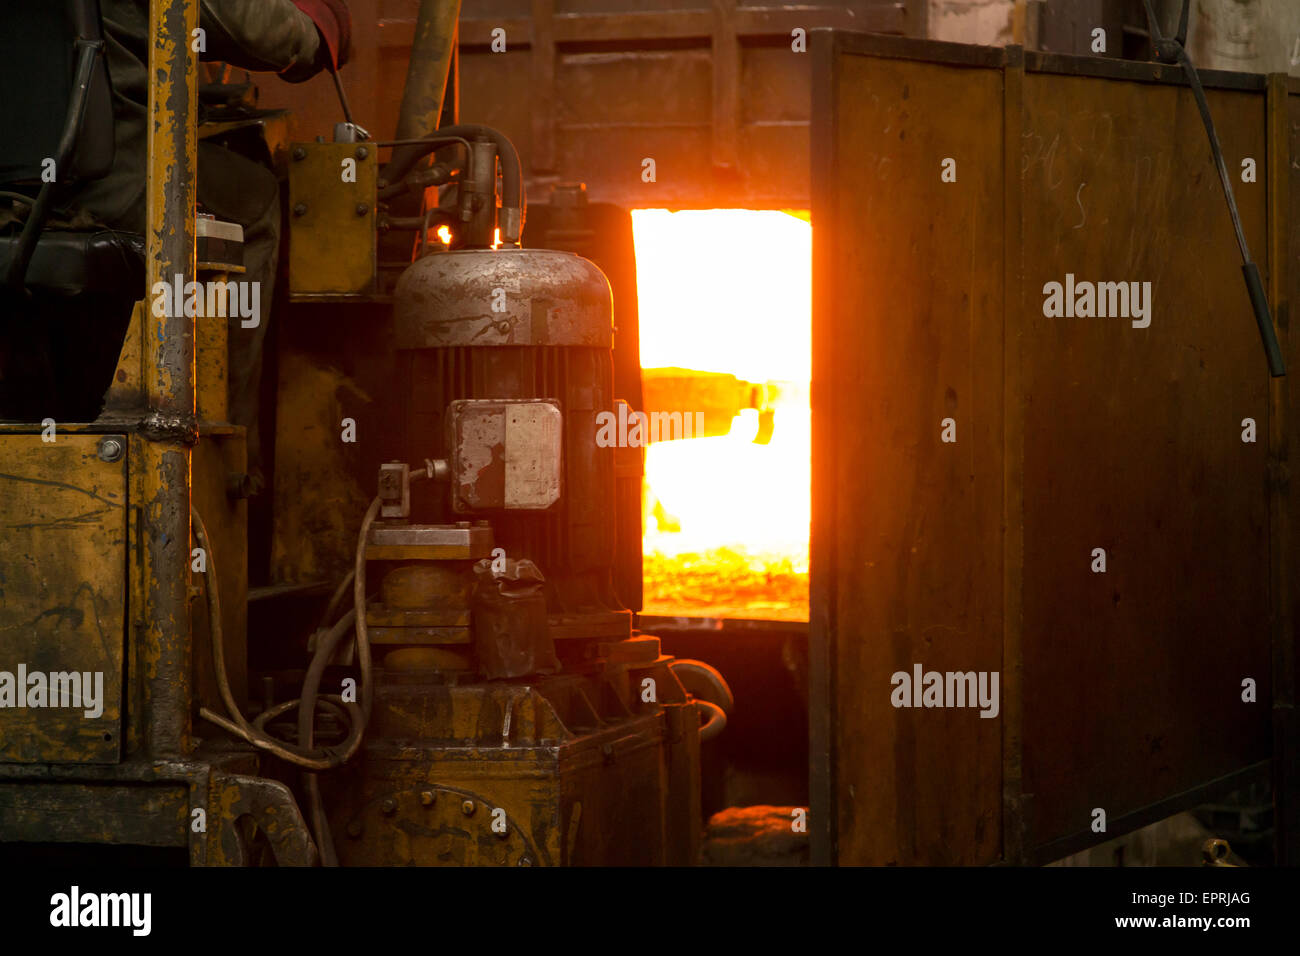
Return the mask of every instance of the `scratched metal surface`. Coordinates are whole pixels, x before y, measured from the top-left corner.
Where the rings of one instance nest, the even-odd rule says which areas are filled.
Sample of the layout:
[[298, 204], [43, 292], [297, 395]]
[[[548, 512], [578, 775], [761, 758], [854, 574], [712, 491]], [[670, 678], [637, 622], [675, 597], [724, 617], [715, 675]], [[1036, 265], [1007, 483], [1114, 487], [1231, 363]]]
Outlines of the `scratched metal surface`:
[[4, 435], [0, 441], [0, 542], [0, 670], [16, 675], [20, 662], [30, 671], [103, 673], [102, 715], [86, 718], [84, 707], [0, 708], [0, 762], [114, 763], [119, 755], [125, 595], [126, 455], [111, 465], [97, 458], [100, 435], [56, 434], [56, 442], [44, 443], [39, 435]]

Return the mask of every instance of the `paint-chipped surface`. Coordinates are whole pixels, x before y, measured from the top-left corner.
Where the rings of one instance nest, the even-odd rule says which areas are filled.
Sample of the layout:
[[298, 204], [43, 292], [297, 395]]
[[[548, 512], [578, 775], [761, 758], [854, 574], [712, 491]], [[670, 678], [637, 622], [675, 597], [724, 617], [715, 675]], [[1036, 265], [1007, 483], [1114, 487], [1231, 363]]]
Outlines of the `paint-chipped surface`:
[[562, 468], [562, 416], [559, 407], [548, 401], [513, 402], [488, 400], [454, 401], [449, 410], [451, 464], [456, 511], [507, 510], [544, 510], [559, 500]]
[[[55, 435], [55, 442], [44, 442], [39, 434], [0, 437], [0, 558], [0, 762], [116, 762], [119, 754], [124, 615], [125, 611], [126, 456], [111, 464], [97, 456], [101, 435]], [[93, 703], [82, 694], [81, 706], [50, 707], [50, 675], [76, 673], [98, 675], [102, 692]], [[20, 694], [24, 704], [44, 697], [46, 706], [17, 706]], [[38, 696], [38, 674], [43, 676], [47, 692]], [[59, 679], [71, 698], [71, 678]], [[18, 687], [19, 665], [28, 677]]]
[[403, 272], [395, 293], [395, 340], [398, 348], [433, 348], [458, 345], [488, 346], [567, 345], [610, 348], [613, 338], [611, 294], [608, 281], [593, 263], [572, 253], [534, 249], [456, 251], [425, 256]]

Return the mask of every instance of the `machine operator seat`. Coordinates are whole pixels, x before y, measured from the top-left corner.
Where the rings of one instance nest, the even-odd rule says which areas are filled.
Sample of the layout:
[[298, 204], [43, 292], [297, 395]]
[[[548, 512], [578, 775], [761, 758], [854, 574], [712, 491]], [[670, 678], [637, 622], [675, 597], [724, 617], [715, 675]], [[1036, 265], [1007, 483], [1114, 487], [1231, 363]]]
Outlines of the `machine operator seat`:
[[0, 38], [0, 122], [6, 132], [0, 139], [0, 208], [23, 211], [0, 218], [0, 421], [38, 422], [50, 417], [59, 422], [90, 421], [98, 416], [117, 361], [134, 302], [142, 296], [144, 281], [144, 237], [102, 228], [78, 228], [64, 201], [76, 185], [106, 175], [114, 159], [114, 118], [98, 0], [57, 0], [5, 6]]

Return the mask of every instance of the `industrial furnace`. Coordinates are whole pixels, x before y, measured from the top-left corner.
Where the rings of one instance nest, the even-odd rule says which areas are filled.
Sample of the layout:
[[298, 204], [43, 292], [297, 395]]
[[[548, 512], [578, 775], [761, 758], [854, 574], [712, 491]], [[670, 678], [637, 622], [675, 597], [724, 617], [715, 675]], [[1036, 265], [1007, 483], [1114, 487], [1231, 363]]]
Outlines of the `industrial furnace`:
[[[353, 0], [353, 61], [295, 87], [253, 83], [185, 39], [204, 29], [199, 0], [136, 2], [148, 116], [143, 230], [78, 217], [72, 189], [97, 180], [114, 137], [107, 0], [65, 0], [0, 52], [7, 90], [44, 62], [62, 84], [57, 111], [26, 108], [9, 128], [59, 120], [43, 149], [70, 180], [41, 181], [39, 157], [0, 149], [0, 852], [24, 861], [122, 859], [201, 866], [659, 866], [743, 862], [940, 865], [1045, 864], [1233, 791], [1267, 794], [1280, 862], [1295, 862], [1294, 592], [1297, 565], [1287, 464], [1295, 417], [1283, 370], [1297, 366], [1289, 330], [1298, 82], [1284, 76], [1201, 71], [1198, 79], [1181, 39], [1142, 35], [1156, 63], [1030, 49], [1039, 36], [1022, 17], [1000, 46], [924, 40], [939, 7], [923, 0], [846, 0], [825, 6], [669, 1]], [[280, 215], [264, 287], [247, 284], [267, 224], [203, 201], [201, 158], [216, 150], [257, 170]]]

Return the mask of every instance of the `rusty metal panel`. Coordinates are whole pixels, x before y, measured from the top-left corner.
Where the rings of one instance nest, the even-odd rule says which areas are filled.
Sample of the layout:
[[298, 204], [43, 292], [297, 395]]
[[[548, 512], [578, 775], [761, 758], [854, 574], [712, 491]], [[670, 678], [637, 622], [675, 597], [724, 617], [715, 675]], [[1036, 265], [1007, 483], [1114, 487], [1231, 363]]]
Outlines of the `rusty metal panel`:
[[374, 290], [376, 262], [375, 202], [378, 167], [374, 145], [342, 143], [297, 143], [290, 149], [289, 184], [289, 280], [291, 296], [366, 293]]
[[[48, 442], [39, 434], [0, 435], [0, 542], [0, 757], [0, 763], [113, 763], [119, 760], [124, 642], [127, 503], [125, 437], [59, 433], [55, 425]], [[117, 442], [117, 460], [107, 463], [97, 454], [102, 439]], [[18, 687], [20, 667], [26, 687]]]
[[[662, 714], [654, 708], [631, 711], [623, 700], [633, 683], [615, 681], [603, 687], [569, 676], [522, 685], [497, 682], [456, 686], [381, 688], [360, 761], [323, 780], [328, 793], [340, 860], [346, 865], [641, 865], [684, 864], [694, 860], [672, 856], [664, 835], [699, 822], [681, 818], [682, 805], [691, 803], [666, 775], [670, 764], [679, 770], [698, 750], [698, 719], [673, 708], [690, 705], [681, 690]], [[673, 678], [653, 669], [667, 693]], [[680, 739], [688, 729], [697, 739], [688, 743]]]
[[0, 782], [0, 832], [6, 842], [57, 843], [110, 843], [146, 846], [186, 846], [190, 807], [187, 787], [161, 783], [132, 784], [96, 783]]
[[[815, 859], [860, 863], [1045, 862], [1196, 803], [1257, 769], [1269, 756], [1270, 604], [1270, 537], [1286, 528], [1269, 510], [1269, 429], [1287, 407], [1273, 402], [1224, 201], [1191, 93], [1177, 69], [826, 32], [815, 77], [812, 626], [812, 779]], [[1258, 161], [1257, 181], [1236, 183], [1244, 230], [1264, 268], [1268, 185], [1264, 78], [1203, 73], [1233, 180], [1244, 157]], [[894, 676], [919, 664], [927, 671], [1001, 673], [998, 717], [984, 720], [970, 707], [899, 707]], [[1076, 283], [1137, 283], [1126, 306], [1117, 287], [1107, 287], [1107, 316], [1049, 314], [1050, 283]], [[1243, 679], [1256, 681], [1256, 702], [1242, 701]], [[1094, 833], [1095, 809], [1105, 810], [1108, 830]], [[955, 181], [940, 178], [947, 158], [955, 160]], [[1248, 417], [1257, 438], [1242, 440]]]
[[456, 400], [448, 408], [448, 443], [451, 449], [452, 503], [455, 511], [465, 513], [487, 510], [545, 510], [559, 500], [561, 491], [563, 422], [559, 406], [550, 401]]

